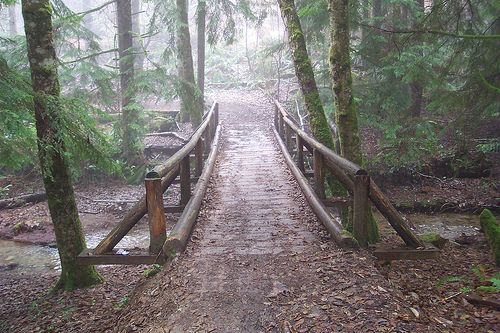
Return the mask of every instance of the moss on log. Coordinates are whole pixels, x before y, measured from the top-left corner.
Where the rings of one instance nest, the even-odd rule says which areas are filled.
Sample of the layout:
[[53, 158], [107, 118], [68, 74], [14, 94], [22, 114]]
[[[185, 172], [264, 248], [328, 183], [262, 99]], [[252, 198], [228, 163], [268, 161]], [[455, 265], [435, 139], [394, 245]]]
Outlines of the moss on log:
[[500, 227], [498, 222], [492, 214], [488, 209], [484, 209], [480, 215], [480, 222], [483, 230], [486, 236], [496, 261], [497, 265], [500, 265]]

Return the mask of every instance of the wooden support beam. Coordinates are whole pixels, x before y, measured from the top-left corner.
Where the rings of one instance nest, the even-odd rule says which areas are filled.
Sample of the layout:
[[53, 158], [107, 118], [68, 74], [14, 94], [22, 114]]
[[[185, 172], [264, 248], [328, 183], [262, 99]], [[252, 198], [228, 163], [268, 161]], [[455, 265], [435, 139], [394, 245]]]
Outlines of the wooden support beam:
[[345, 234], [342, 226], [329, 214], [319, 198], [318, 198], [306, 179], [295, 164], [289, 153], [286, 150], [286, 148], [277, 131], [273, 130], [275, 137], [289, 167], [301, 188], [304, 195], [311, 207], [337, 244], [341, 247], [346, 248], [353, 248], [357, 247], [356, 241], [346, 234]]
[[[146, 195], [144, 195], [132, 208], [101, 242], [98, 245], [92, 252], [97, 255], [111, 251], [114, 247], [132, 228], [147, 212]], [[162, 180], [162, 194], [170, 186], [179, 173], [179, 167], [178, 165], [168, 172]]]
[[280, 138], [284, 139], [284, 118], [282, 113], [280, 112], [278, 116], [278, 131]]
[[370, 182], [370, 188], [369, 197], [373, 203], [377, 208], [380, 211], [402, 239], [409, 246], [421, 247], [423, 244], [421, 240], [414, 234], [406, 222], [403, 218], [390, 202], [388, 199], [374, 182]]
[[339, 208], [353, 206], [353, 197], [349, 196], [345, 197], [329, 197], [321, 201], [327, 207], [334, 207]]
[[195, 176], [198, 177], [200, 176], [203, 168], [203, 144], [202, 140], [199, 140], [195, 148], [195, 159], [196, 163], [195, 172]]
[[187, 204], [191, 196], [191, 192], [190, 169], [190, 159], [188, 154], [181, 162], [180, 165], [180, 175], [181, 197], [181, 205], [184, 205], [183, 206]]
[[438, 259], [440, 254], [439, 250], [431, 244], [425, 244], [425, 246], [418, 247], [416, 248], [402, 245], [398, 246], [383, 244], [374, 246], [373, 255], [380, 260], [384, 260], [388, 261], [395, 260], [404, 260], [427, 259]]
[[292, 145], [292, 141], [291, 136], [292, 130], [289, 126], [285, 124], [285, 144], [287, 148], [287, 149], [290, 153]]
[[147, 174], [145, 181], [146, 193], [146, 197], [148, 216], [150, 235], [150, 246], [149, 248], [151, 253], [159, 253], [166, 239], [166, 225], [164, 209], [163, 196], [161, 185], [161, 179], [157, 172], [152, 171]]
[[184, 211], [184, 206], [164, 206], [164, 211], [166, 214], [171, 213], [182, 213], [183, 209]]
[[296, 135], [296, 143], [297, 161], [297, 165], [300, 171], [304, 173], [305, 171], [304, 159], [303, 148], [303, 140], [300, 136]]
[[215, 134], [211, 152], [207, 160], [201, 176], [194, 190], [194, 194], [189, 201], [175, 226], [171, 232], [172, 236], [168, 238], [163, 247], [163, 253], [169, 253], [173, 250], [177, 252], [182, 252], [185, 248], [195, 222], [212, 173], [217, 155], [218, 151], [218, 146], [221, 126], [219, 125]]
[[354, 178], [354, 189], [353, 212], [353, 236], [358, 242], [361, 247], [367, 247], [367, 242], [368, 232], [367, 228], [369, 208], [368, 202], [369, 202], [368, 196], [370, 183], [370, 177], [367, 175], [355, 175]]
[[326, 198], [325, 191], [325, 179], [323, 165], [323, 156], [316, 148], [313, 152], [313, 156], [314, 166], [313, 164], [314, 172], [314, 189], [316, 194], [321, 201]]
[[120, 254], [103, 254], [97, 255], [92, 253], [92, 250], [86, 248], [77, 258], [77, 263], [80, 265], [113, 265], [111, 264], [120, 265], [133, 265], [162, 263], [165, 261], [165, 257], [162, 253], [158, 255], [144, 254], [118, 255]]

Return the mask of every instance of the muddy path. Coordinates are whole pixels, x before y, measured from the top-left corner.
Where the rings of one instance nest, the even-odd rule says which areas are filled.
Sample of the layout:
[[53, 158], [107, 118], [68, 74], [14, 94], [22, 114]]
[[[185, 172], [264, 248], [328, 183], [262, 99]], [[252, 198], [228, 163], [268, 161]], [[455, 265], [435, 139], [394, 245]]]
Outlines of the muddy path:
[[306, 331], [325, 332], [341, 330], [345, 332], [365, 330], [386, 331], [388, 327], [401, 331], [427, 329], [429, 325], [406, 322], [393, 315], [399, 312], [409, 317], [408, 309], [398, 311], [399, 295], [378, 272], [372, 260], [363, 253], [344, 252], [334, 245], [307, 206], [296, 183], [291, 176], [276, 148], [270, 128], [272, 107], [271, 103], [254, 103], [266, 98], [257, 94], [253, 100], [233, 100], [227, 96], [220, 102], [220, 113], [223, 126], [222, 136], [223, 144], [205, 204], [187, 250], [155, 276], [139, 286], [121, 317], [116, 332], [257, 332]]

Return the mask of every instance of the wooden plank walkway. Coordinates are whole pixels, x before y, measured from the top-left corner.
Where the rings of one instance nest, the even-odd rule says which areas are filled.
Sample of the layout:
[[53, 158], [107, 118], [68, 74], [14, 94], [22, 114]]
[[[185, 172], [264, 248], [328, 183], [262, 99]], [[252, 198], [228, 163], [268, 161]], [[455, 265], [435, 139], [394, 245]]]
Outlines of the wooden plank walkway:
[[[272, 109], [268, 106], [266, 112], [254, 105], [250, 107], [242, 101], [221, 103], [220, 113], [223, 125], [222, 138], [222, 150], [213, 175], [204, 206], [186, 251], [180, 255], [165, 269], [139, 286], [117, 324], [117, 332], [292, 332], [296, 330], [315, 332], [356, 332], [363, 331], [384, 332], [396, 306], [392, 288], [363, 254], [342, 250], [336, 247], [309, 208], [274, 143], [269, 120]], [[419, 331], [419, 327], [412, 326], [409, 331]]]

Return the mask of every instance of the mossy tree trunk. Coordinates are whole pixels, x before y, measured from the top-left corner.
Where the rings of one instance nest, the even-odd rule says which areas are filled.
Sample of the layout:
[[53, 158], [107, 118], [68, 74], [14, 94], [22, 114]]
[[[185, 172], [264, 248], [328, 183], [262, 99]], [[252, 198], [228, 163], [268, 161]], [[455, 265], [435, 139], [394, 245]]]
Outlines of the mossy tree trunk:
[[493, 215], [490, 210], [485, 209], [481, 212], [480, 216], [480, 223], [483, 230], [485, 234], [490, 247], [495, 259], [497, 266], [500, 266], [500, 226], [498, 222]]
[[197, 70], [197, 81], [198, 87], [204, 99], [205, 71], [205, 64], [206, 34], [206, 0], [198, 0], [197, 19], [197, 30], [198, 34], [197, 39], [198, 56], [197, 61], [198, 65]]
[[[335, 152], [334, 139], [326, 118], [315, 79], [313, 69], [307, 51], [305, 39], [298, 14], [293, 0], [278, 0], [281, 12], [288, 35], [289, 43], [292, 54], [295, 71], [304, 99], [312, 133], [315, 139]], [[348, 192], [328, 173], [326, 173], [327, 181], [331, 191], [334, 196], [344, 196]], [[343, 221], [347, 219], [347, 210], [341, 210], [340, 213]]]
[[133, 33], [132, 32], [133, 26], [132, 19], [131, 0], [117, 0], [117, 18], [118, 40], [119, 64], [121, 103], [122, 116], [121, 120], [122, 138], [122, 149], [124, 159], [130, 163], [135, 164], [141, 164], [140, 141], [141, 140], [139, 126], [140, 110], [134, 100], [135, 96], [134, 75]]
[[63, 112], [57, 106], [57, 101], [60, 94], [60, 88], [56, 66], [56, 55], [53, 42], [52, 9], [49, 0], [22, 0], [22, 6], [33, 90], [35, 94], [34, 103], [38, 143], [38, 152], [48, 203], [56, 238], [62, 269], [61, 275], [53, 290], [69, 290], [88, 286], [102, 282], [102, 278], [97, 272], [93, 266], [79, 266], [76, 261], [78, 254], [86, 248], [84, 236], [79, 218], [67, 159], [65, 155], [65, 146], [59, 133], [62, 129], [57, 116], [58, 112]]
[[[350, 42], [349, 27], [349, 4], [348, 0], [329, 0], [329, 4], [328, 8], [330, 16], [330, 21], [331, 29], [330, 34], [331, 46], [329, 56], [330, 65], [333, 82], [333, 88], [335, 96], [335, 110], [341, 153], [342, 156], [360, 166], [364, 166], [362, 151], [355, 105], [352, 86], [352, 80], [349, 47]], [[378, 242], [379, 238], [377, 225], [370, 210], [369, 212], [368, 225], [368, 240], [358, 240], [362, 246], [367, 242], [372, 243]]]
[[309, 118], [312, 133], [315, 139], [334, 151], [334, 140], [326, 118], [325, 114], [316, 83], [311, 63], [307, 51], [305, 39], [295, 5], [293, 0], [280, 0], [278, 1], [283, 19], [288, 33], [289, 43], [292, 54], [295, 70], [304, 99]]
[[177, 44], [177, 54], [179, 66], [179, 78], [180, 76], [179, 92], [181, 103], [179, 118], [181, 122], [191, 121], [193, 128], [195, 128], [201, 123], [203, 114], [203, 97], [195, 82], [193, 60], [190, 39], [187, 5], [187, 0], [176, 0], [178, 15], [178, 24], [177, 31], [178, 35]]

